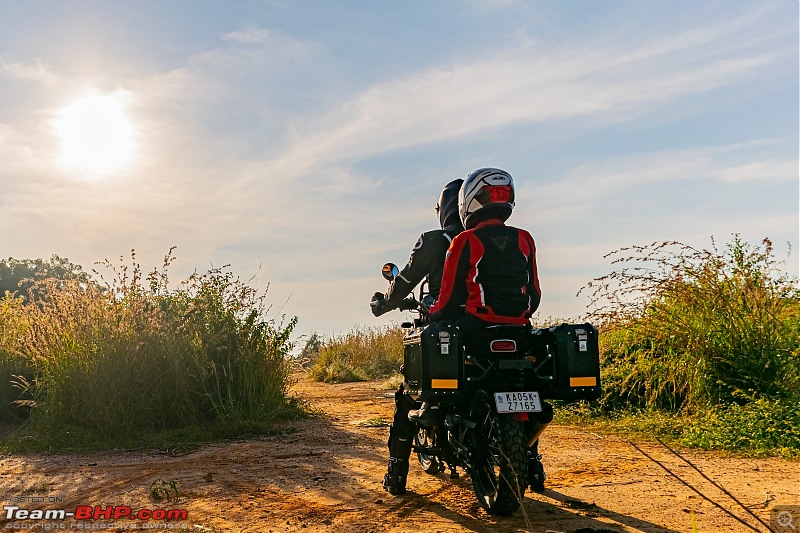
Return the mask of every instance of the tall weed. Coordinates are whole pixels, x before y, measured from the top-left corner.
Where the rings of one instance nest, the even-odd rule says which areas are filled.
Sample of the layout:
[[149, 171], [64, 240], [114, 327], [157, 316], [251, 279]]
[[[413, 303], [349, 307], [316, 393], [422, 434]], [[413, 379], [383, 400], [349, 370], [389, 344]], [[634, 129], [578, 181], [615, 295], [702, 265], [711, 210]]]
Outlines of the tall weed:
[[21, 311], [23, 303], [23, 298], [9, 295], [0, 300], [0, 378], [0, 422], [18, 422], [26, 417], [29, 412], [28, 405], [22, 405], [32, 399], [23, 393], [28, 380], [32, 379], [33, 373], [33, 368], [28, 359], [22, 356], [15, 341], [27, 332], [28, 325], [24, 315]]
[[383, 378], [398, 372], [403, 360], [403, 338], [404, 332], [398, 325], [386, 327], [356, 327], [347, 333], [324, 341], [320, 347], [310, 371], [312, 378], [318, 381], [333, 382], [359, 381]]
[[699, 250], [676, 242], [663, 242], [623, 249], [609, 254], [619, 268], [610, 274], [594, 280], [587, 286], [595, 309], [589, 318], [600, 324], [603, 356], [604, 404], [609, 408], [628, 406], [691, 412], [730, 402], [745, 404], [760, 398], [790, 399], [800, 395], [800, 297], [796, 280], [788, 277], [774, 257], [772, 243], [767, 239], [753, 247], [736, 236], [724, 249]]
[[135, 433], [143, 429], [181, 428], [209, 421], [228, 423], [266, 422], [288, 409], [290, 335], [297, 319], [284, 324], [268, 318], [264, 295], [223, 268], [191, 276], [174, 290], [170, 290], [167, 273], [172, 257], [170, 250], [161, 269], [144, 276], [132, 252], [131, 264], [102, 262], [111, 279], [96, 271], [103, 284], [48, 278], [37, 279], [33, 287], [38, 297], [25, 304], [8, 296], [0, 304], [0, 327], [4, 333], [0, 351], [0, 368], [3, 383], [14, 381], [24, 389], [2, 399], [6, 408], [21, 404], [31, 408], [31, 424], [45, 434], [70, 426], [101, 432]]

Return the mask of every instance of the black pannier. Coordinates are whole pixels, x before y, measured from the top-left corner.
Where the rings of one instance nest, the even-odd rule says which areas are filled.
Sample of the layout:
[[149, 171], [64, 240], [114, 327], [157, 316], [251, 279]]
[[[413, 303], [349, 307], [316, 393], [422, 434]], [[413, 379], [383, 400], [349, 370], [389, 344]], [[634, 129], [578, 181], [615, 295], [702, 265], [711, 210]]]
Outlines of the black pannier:
[[463, 382], [463, 356], [462, 341], [459, 328], [455, 325], [435, 323], [422, 329], [418, 328], [404, 336], [404, 356], [403, 371], [406, 388], [409, 392], [422, 393], [423, 398], [439, 394], [453, 396], [458, 394], [460, 386]]
[[565, 400], [590, 400], [599, 398], [601, 393], [599, 365], [598, 332], [591, 324], [563, 324], [549, 328], [538, 329], [516, 326], [496, 326], [472, 332], [465, 358], [463, 345], [465, 341], [457, 325], [436, 323], [423, 328], [412, 329], [404, 338], [404, 373], [406, 391], [420, 394], [422, 399], [445, 396], [457, 396], [465, 392], [469, 381], [480, 381], [480, 375], [489, 367], [507, 380], [518, 382], [523, 390], [538, 391], [542, 399]]
[[591, 400], [598, 399], [601, 393], [600, 378], [600, 367], [597, 329], [589, 323], [584, 324], [566, 324], [544, 329], [533, 329], [531, 339], [531, 351], [535, 359], [534, 367], [540, 366], [535, 373], [534, 382], [538, 382], [540, 393], [543, 398], [562, 400]]

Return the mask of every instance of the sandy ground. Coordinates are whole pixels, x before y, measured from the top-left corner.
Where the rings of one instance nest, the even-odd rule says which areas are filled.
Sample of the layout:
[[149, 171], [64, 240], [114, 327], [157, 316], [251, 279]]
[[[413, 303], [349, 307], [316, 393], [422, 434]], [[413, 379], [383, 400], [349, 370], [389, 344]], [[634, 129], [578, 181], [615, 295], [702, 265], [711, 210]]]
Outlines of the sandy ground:
[[[630, 441], [616, 436], [594, 434], [574, 427], [550, 426], [542, 439], [543, 462], [549, 476], [544, 494], [527, 493], [522, 508], [510, 517], [491, 517], [478, 507], [467, 474], [452, 482], [444, 473], [436, 477], [424, 474], [413, 460], [407, 496], [394, 497], [383, 491], [380, 482], [385, 471], [387, 434], [393, 408], [391, 394], [372, 382], [334, 385], [312, 383], [301, 377], [293, 390], [320, 412], [320, 416], [287, 424], [281, 434], [263, 438], [147, 452], [132, 451], [82, 455], [0, 456], [0, 500], [23, 511], [60, 509], [73, 510], [78, 506], [129, 506], [133, 509], [186, 509], [188, 518], [171, 522], [118, 520], [75, 521], [20, 519], [0, 519], [0, 529], [22, 531], [73, 529], [124, 531], [132, 528], [183, 529], [199, 532], [280, 532], [287, 531], [396, 532], [597, 532], [648, 531], [770, 531], [731, 499], [731, 495], [767, 524], [776, 505], [800, 505], [800, 463], [773, 459], [741, 459], [703, 452], [680, 450], [711, 481], [657, 443]], [[179, 494], [168, 501], [155, 502], [149, 497], [154, 483], [163, 487], [177, 481]], [[774, 531], [797, 531], [787, 527], [775, 526]], [[675, 477], [655, 462], [660, 461]], [[728, 490], [728, 496], [713, 483]]]

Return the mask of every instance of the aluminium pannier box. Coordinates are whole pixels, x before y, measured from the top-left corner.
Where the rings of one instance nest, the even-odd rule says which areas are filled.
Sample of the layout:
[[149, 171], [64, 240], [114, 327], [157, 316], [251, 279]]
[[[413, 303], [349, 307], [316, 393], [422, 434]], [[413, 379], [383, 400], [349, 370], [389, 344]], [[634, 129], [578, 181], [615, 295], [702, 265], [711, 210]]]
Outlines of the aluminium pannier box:
[[547, 399], [562, 400], [594, 400], [599, 398], [601, 394], [599, 349], [598, 344], [598, 330], [590, 324], [585, 324], [563, 324], [549, 328], [533, 330], [531, 350], [537, 361], [552, 361], [552, 366], [547, 365], [552, 373], [552, 382], [542, 390], [542, 396]]
[[404, 337], [404, 359], [403, 370], [406, 391], [413, 393], [421, 393], [423, 398], [440, 395], [458, 395], [460, 374], [462, 367], [461, 341], [459, 329], [454, 325], [434, 323], [422, 329], [413, 330]]

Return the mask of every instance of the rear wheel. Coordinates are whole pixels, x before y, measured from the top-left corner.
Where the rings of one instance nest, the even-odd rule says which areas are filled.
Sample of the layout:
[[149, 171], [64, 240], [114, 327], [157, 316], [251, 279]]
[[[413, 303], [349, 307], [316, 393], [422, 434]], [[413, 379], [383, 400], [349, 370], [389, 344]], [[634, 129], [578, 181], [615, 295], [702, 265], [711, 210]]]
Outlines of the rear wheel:
[[[435, 429], [429, 428], [419, 427], [417, 433], [414, 438], [416, 448], [424, 447], [429, 448], [434, 447], [435, 440], [434, 435]], [[427, 474], [435, 475], [440, 471], [439, 467], [439, 463], [434, 456], [421, 453], [416, 453], [421, 467]]]
[[471, 420], [477, 423], [473, 436], [474, 459], [472, 463], [471, 474], [473, 486], [480, 505], [490, 514], [507, 515], [515, 511], [520, 505], [527, 487], [527, 440], [524, 424], [514, 421], [510, 415], [498, 415], [489, 400], [488, 394], [481, 392], [475, 398], [471, 411]]

